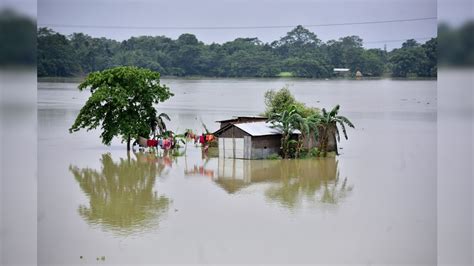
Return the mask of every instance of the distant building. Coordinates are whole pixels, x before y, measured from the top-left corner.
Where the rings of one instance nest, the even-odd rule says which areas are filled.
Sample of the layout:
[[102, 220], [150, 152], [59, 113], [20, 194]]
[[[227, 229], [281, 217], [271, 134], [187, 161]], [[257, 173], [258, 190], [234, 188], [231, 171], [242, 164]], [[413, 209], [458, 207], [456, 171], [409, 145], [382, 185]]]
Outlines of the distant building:
[[350, 69], [348, 68], [335, 68], [332, 70], [336, 73], [345, 73], [350, 71]]
[[344, 77], [349, 76], [350, 72], [350, 69], [348, 68], [334, 68], [333, 71], [335, 76]]

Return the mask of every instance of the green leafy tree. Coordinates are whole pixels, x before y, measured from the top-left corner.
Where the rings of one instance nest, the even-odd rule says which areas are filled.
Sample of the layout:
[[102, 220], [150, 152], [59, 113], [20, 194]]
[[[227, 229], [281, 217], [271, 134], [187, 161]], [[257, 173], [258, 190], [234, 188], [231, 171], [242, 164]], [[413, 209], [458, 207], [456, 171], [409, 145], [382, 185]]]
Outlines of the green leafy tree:
[[321, 41], [316, 34], [312, 32], [300, 25], [298, 25], [278, 41], [274, 42], [272, 45], [276, 50], [279, 55], [286, 57], [301, 57], [305, 55], [309, 50], [313, 50], [319, 47], [321, 43]]
[[437, 50], [438, 43], [437, 38], [432, 38], [424, 44], [422, 46], [425, 52], [427, 58], [426, 73], [428, 75], [432, 77], [436, 77], [437, 75], [437, 64], [438, 64], [437, 60], [438, 48]]
[[419, 43], [415, 40], [414, 39], [410, 39], [406, 41], [402, 44], [402, 50], [403, 48], [405, 49], [419, 47]]
[[384, 64], [385, 66], [384, 59], [384, 54], [382, 50], [378, 49], [371, 49], [363, 51], [362, 56], [362, 62], [360, 70], [364, 75], [373, 76], [381, 76], [384, 72], [385, 69]]
[[[148, 36], [132, 37], [121, 42], [103, 38], [96, 38], [80, 33], [65, 36], [45, 28], [38, 28], [38, 76], [79, 76], [117, 66], [134, 66], [157, 71], [164, 75], [184, 76], [255, 77], [273, 77], [288, 71], [295, 77], [318, 78], [330, 78], [333, 74], [333, 68], [349, 68], [354, 75], [358, 69], [365, 75], [380, 76], [389, 68], [394, 69], [394, 76], [405, 75], [404, 68], [415, 66], [407, 73], [419, 76], [434, 76], [436, 72], [437, 44], [436, 38], [422, 45], [413, 40], [406, 41], [401, 48], [389, 53], [380, 49], [365, 49], [361, 38], [357, 36], [349, 36], [323, 43], [312, 31], [298, 25], [277, 41], [265, 43], [257, 38], [240, 38], [221, 44], [205, 44], [191, 34], [181, 34], [177, 40], [162, 36]], [[453, 47], [444, 45], [443, 54], [446, 54], [450, 61], [461, 61], [472, 62], [472, 56], [463, 56], [472, 42], [472, 26], [466, 25], [456, 34], [449, 30], [440, 30], [440, 36], [457, 45]], [[8, 39], [15, 38], [16, 23], [2, 29]], [[4, 60], [17, 53], [4, 49], [0, 54], [0, 59]], [[19, 46], [9, 46], [16, 50]]]
[[291, 108], [292, 107], [296, 108], [297, 113], [303, 117], [308, 117], [317, 113], [319, 110], [315, 108], [308, 107], [303, 103], [296, 100], [287, 86], [286, 86], [279, 90], [269, 90], [265, 92], [264, 96], [264, 100], [266, 107], [265, 116], [270, 117], [275, 114], [280, 113]]
[[333, 67], [338, 68], [343, 68], [347, 67], [344, 56], [342, 44], [340, 41], [333, 40], [329, 40], [327, 43], [326, 48], [326, 53]]
[[109, 145], [114, 137], [119, 137], [127, 143], [127, 150], [130, 150], [130, 145], [131, 139], [140, 136], [149, 136], [152, 129], [151, 125], [156, 122], [157, 112], [154, 105], [169, 99], [173, 95], [165, 85], [160, 84], [160, 73], [145, 69], [134, 67], [117, 67], [98, 72], [91, 73], [79, 86], [79, 90], [90, 89], [92, 94], [84, 105], [71, 128], [68, 130], [72, 133], [84, 128], [88, 130], [94, 129], [100, 127], [102, 131], [101, 136], [103, 144]]
[[40, 28], [38, 34], [38, 76], [73, 76], [80, 72], [80, 66], [77, 59], [75, 57], [75, 51], [68, 39], [65, 36], [55, 32], [46, 28]]
[[75, 33], [70, 36], [70, 43], [75, 51], [74, 55], [76, 60], [80, 65], [81, 70], [81, 74], [85, 74], [105, 69], [114, 66], [114, 55], [118, 52], [119, 42], [112, 40], [104, 38], [93, 38], [85, 34], [81, 33]]
[[412, 44], [414, 43], [409, 40], [408, 44], [404, 44], [404, 47], [397, 49], [391, 53], [390, 59], [389, 59], [392, 65], [392, 75], [395, 77], [401, 77], [418, 76], [425, 77], [429, 76], [429, 66], [428, 59], [424, 50], [421, 46]]
[[200, 59], [202, 51], [203, 43], [198, 41], [194, 34], [181, 34], [175, 43], [175, 49], [171, 53], [171, 59], [172, 57], [176, 67], [182, 69], [182, 75], [197, 75], [200, 71], [199, 67]]
[[284, 61], [282, 68], [286, 71], [291, 72], [294, 76], [298, 77], [311, 78], [319, 78], [328, 77], [331, 70], [329, 66], [325, 62], [318, 59], [314, 59], [308, 58], [310, 59], [292, 57]]
[[362, 45], [362, 39], [357, 36], [348, 36], [339, 39], [338, 41], [332, 40], [328, 41], [326, 49], [327, 54], [333, 67], [342, 68], [349, 68], [353, 74], [358, 70], [362, 70], [364, 63], [364, 49]]

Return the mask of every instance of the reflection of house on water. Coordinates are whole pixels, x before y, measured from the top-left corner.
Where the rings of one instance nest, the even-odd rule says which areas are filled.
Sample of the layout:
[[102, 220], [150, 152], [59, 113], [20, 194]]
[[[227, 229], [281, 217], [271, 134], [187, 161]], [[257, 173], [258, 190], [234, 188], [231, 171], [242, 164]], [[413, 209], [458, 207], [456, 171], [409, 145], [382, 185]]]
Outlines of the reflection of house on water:
[[101, 160], [102, 167], [100, 171], [88, 168], [79, 168], [71, 165], [69, 168], [83, 191], [89, 199], [89, 207], [81, 204], [78, 210], [80, 215], [90, 224], [100, 225], [106, 230], [110, 230], [116, 233], [127, 235], [147, 230], [158, 225], [161, 216], [167, 212], [170, 202], [167, 197], [158, 195], [153, 189], [156, 178], [166, 169], [169, 162], [152, 154], [136, 153], [136, 159], [129, 158], [114, 162], [109, 154], [103, 154]]
[[277, 202], [288, 208], [293, 208], [300, 204], [303, 200], [308, 201], [332, 204], [336, 204], [343, 200], [350, 191], [352, 191], [352, 186], [347, 184], [347, 178], [340, 180], [338, 168], [338, 161], [334, 158], [311, 159], [297, 160], [249, 160], [229, 159], [219, 158], [218, 167], [218, 174], [214, 181], [230, 194], [235, 193], [253, 184], [261, 183], [269, 185], [265, 192], [265, 196], [272, 201]]
[[200, 156], [189, 156], [185, 155], [183, 159], [184, 159], [184, 173], [185, 177], [197, 176], [206, 177], [213, 179], [216, 173], [215, 164], [215, 159], [206, 155], [203, 151], [199, 151]]

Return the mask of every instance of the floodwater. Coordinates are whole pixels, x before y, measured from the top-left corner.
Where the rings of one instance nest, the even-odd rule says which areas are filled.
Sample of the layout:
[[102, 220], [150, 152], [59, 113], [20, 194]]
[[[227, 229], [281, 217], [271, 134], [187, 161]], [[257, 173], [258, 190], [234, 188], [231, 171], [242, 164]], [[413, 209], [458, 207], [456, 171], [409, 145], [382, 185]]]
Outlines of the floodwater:
[[358, 81], [336, 80], [252, 79], [163, 79], [176, 95], [168, 101], [158, 105], [159, 112], [165, 112], [171, 116], [170, 129], [181, 131], [190, 128], [201, 132], [203, 122], [211, 131], [218, 128], [217, 120], [237, 115], [256, 115], [264, 111], [263, 99], [264, 91], [288, 86], [298, 100], [312, 106], [330, 108], [336, 104], [341, 104], [341, 114], [350, 118], [357, 128], [348, 130], [349, 140], [342, 140], [339, 146], [341, 155], [335, 158], [279, 161], [275, 160], [244, 161], [209, 157], [191, 142], [186, 146], [186, 156], [174, 157], [165, 154], [127, 153], [124, 144], [117, 140], [110, 146], [102, 145], [97, 131], [69, 134], [67, 130], [90, 93], [77, 91], [77, 83], [39, 83], [38, 98], [38, 258], [40, 264], [145, 264], [178, 263], [186, 264], [229, 263], [395, 264], [435, 264], [437, 247], [436, 176], [436, 121], [437, 117], [436, 80], [368, 80]]

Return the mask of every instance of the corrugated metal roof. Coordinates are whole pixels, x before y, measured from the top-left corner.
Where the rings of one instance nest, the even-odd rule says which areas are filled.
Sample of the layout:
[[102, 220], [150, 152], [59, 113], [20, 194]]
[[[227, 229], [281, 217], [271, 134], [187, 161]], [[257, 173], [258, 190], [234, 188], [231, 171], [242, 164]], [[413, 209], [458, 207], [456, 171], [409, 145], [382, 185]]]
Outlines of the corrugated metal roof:
[[[233, 125], [235, 126], [246, 132], [252, 136], [260, 136], [273, 135], [277, 135], [282, 134], [280, 130], [276, 128], [271, 128], [272, 124], [267, 122], [254, 122], [250, 123], [246, 123], [238, 124]], [[300, 134], [299, 130], [295, 130], [292, 134]]]

